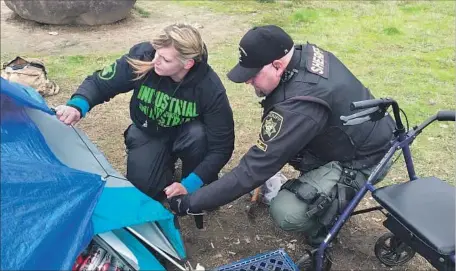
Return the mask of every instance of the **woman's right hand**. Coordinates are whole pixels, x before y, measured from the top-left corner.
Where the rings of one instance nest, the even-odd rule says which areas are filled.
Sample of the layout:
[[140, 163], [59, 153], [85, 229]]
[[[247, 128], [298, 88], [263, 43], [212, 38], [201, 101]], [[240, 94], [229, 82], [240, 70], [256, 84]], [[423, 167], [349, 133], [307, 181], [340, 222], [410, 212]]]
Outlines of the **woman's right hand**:
[[55, 108], [56, 112], [56, 115], [58, 119], [67, 125], [74, 125], [81, 119], [81, 115], [79, 111], [75, 108], [70, 106], [64, 105], [60, 105]]

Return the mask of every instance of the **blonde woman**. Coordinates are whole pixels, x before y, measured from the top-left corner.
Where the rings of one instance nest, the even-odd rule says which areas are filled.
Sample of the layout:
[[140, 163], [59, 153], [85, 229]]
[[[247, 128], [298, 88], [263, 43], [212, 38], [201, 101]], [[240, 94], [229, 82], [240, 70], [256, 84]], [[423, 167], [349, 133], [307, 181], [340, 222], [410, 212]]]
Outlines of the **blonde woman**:
[[[151, 42], [143, 42], [132, 47], [129, 52], [114, 63], [86, 78], [67, 103], [56, 108], [57, 118], [68, 125], [73, 125], [95, 106], [108, 101], [118, 94], [133, 90], [130, 105], [130, 116], [133, 123], [124, 132], [125, 142], [128, 155], [127, 164], [127, 179], [142, 191], [151, 197], [160, 200], [192, 192], [200, 187], [217, 179], [218, 173], [231, 157], [234, 147], [234, 124], [232, 111], [222, 82], [207, 62], [207, 54], [205, 45], [197, 29], [187, 24], [174, 24], [168, 26]], [[174, 166], [177, 157], [183, 161], [183, 179], [181, 183], [171, 183]]]

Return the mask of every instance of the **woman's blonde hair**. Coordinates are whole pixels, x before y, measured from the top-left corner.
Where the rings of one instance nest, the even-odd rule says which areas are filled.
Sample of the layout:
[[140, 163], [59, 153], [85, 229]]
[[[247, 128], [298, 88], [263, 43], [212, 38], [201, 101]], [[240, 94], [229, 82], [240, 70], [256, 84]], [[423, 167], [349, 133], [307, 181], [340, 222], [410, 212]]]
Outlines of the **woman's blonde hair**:
[[[165, 47], [173, 46], [179, 52], [179, 59], [183, 62], [190, 59], [194, 59], [196, 63], [201, 61], [206, 53], [204, 43], [198, 30], [192, 25], [184, 23], [175, 23], [164, 28], [156, 38], [151, 41], [152, 45], [156, 50]], [[131, 58], [127, 58], [127, 62], [132, 66], [134, 72], [137, 76], [135, 80], [138, 80], [142, 78], [153, 69], [152, 61], [143, 61]]]

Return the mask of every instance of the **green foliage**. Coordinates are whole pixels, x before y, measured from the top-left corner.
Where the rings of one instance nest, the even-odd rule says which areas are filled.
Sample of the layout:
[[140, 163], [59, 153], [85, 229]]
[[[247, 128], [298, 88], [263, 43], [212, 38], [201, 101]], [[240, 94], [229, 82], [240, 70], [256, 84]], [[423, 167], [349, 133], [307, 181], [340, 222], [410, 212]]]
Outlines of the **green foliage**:
[[133, 8], [133, 9], [139, 16], [143, 18], [147, 18], [150, 17], [151, 13], [147, 10], [144, 8], [143, 8], [137, 4], [136, 3], [134, 7]]

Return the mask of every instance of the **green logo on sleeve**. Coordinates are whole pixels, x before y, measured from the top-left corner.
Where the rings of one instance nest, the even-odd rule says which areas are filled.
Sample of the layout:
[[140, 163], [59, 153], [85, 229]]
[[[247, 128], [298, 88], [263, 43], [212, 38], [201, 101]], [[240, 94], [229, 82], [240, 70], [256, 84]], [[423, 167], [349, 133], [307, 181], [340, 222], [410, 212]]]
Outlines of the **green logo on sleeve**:
[[116, 72], [116, 67], [117, 63], [115, 61], [114, 63], [108, 66], [105, 66], [103, 70], [98, 73], [99, 78], [105, 80], [109, 80], [113, 78]]

